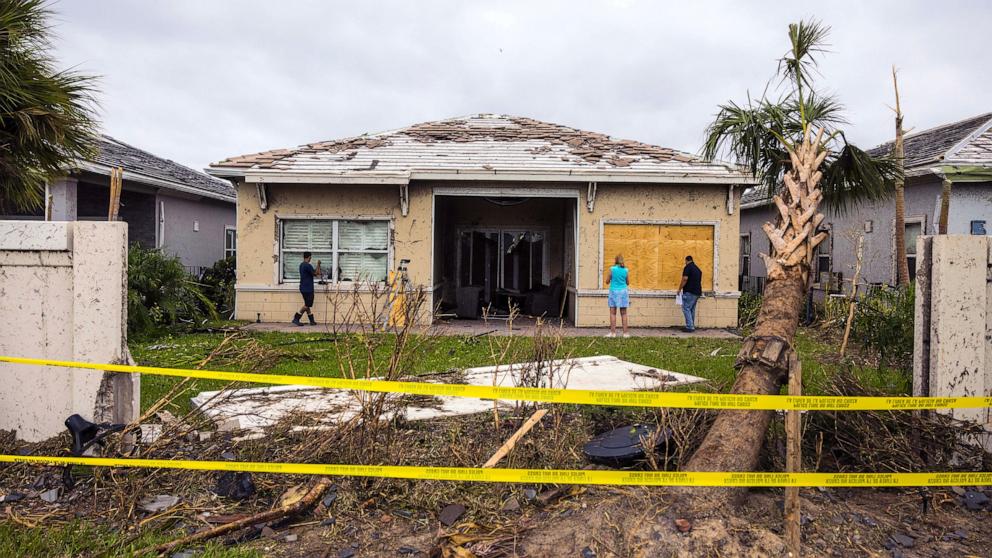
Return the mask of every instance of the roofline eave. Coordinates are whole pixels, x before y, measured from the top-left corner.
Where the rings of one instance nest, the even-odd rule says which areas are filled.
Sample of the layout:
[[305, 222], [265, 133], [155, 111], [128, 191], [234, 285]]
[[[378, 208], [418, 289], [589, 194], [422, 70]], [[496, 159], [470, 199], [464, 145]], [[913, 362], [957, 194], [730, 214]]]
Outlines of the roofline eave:
[[[184, 184], [153, 177], [143, 174], [127, 170], [123, 170], [122, 179], [158, 187], [182, 192], [232, 203], [236, 203], [236, 195], [226, 196], [222, 194], [188, 186]], [[111, 166], [89, 161], [78, 161], [74, 164], [74, 168], [106, 176], [110, 175]]]
[[209, 172], [215, 176], [229, 178], [243, 178], [246, 182], [336, 184], [406, 184], [413, 180], [438, 180], [487, 181], [506, 179], [545, 182], [563, 181], [568, 182], [644, 182], [682, 184], [690, 183], [736, 185], [747, 186], [760, 183], [757, 179], [745, 174], [726, 173], [721, 175], [709, 175], [692, 172], [613, 171], [591, 170], [540, 171], [522, 170], [444, 169], [421, 169], [408, 172], [377, 172], [363, 171], [336, 173], [314, 171], [308, 172], [262, 169], [211, 168]]

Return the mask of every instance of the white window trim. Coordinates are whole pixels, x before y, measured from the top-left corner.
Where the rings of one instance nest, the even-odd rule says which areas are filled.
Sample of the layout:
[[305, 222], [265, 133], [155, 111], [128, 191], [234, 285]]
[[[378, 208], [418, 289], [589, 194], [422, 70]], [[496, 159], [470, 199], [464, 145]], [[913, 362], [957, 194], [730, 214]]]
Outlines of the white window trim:
[[[506, 227], [461, 227], [456, 229], [457, 238], [459, 243], [463, 232], [495, 233], [499, 235], [504, 232], [539, 232], [543, 234], [545, 239], [542, 257], [542, 285], [550, 285], [550, 227], [544, 226], [508, 226]], [[456, 254], [456, 285], [462, 288], [461, 279], [461, 268], [462, 260], [460, 244], [458, 244]], [[497, 284], [501, 283], [503, 279], [503, 258], [499, 257], [497, 261], [498, 265], [497, 274]], [[498, 242], [502, 249], [502, 239], [500, 235]]]
[[[332, 221], [332, 252], [333, 256], [331, 272], [332, 276], [327, 282], [336, 287], [345, 286], [350, 289], [356, 283], [352, 281], [339, 281], [337, 277], [337, 267], [339, 250], [335, 249], [338, 242], [338, 221], [383, 221], [387, 223], [387, 249], [383, 251], [367, 251], [367, 253], [387, 253], [387, 273], [393, 269], [394, 247], [394, 218], [390, 216], [355, 216], [312, 214], [296, 214], [282, 215], [276, 214], [276, 227], [277, 233], [276, 246], [277, 259], [274, 272], [275, 276], [274, 283], [278, 285], [286, 284], [290, 285], [299, 284], [299, 280], [283, 279], [283, 244], [284, 222], [293, 220], [308, 221], [315, 220]], [[360, 253], [346, 250], [345, 253]]]
[[237, 227], [230, 225], [224, 225], [224, 236], [222, 250], [222, 259], [228, 258], [227, 237], [229, 231], [234, 231], [234, 235], [235, 243], [233, 251], [235, 256], [237, 252]]
[[[828, 235], [826, 239], [817, 246], [813, 253], [814, 262], [811, 262], [813, 269], [819, 269], [819, 258], [825, 256], [829, 262], [829, 269], [828, 274], [832, 277], [835, 272], [833, 259], [834, 245], [833, 223], [825, 223], [819, 230], [826, 231]], [[814, 284], [820, 284], [819, 271], [813, 281]], [[826, 244], [826, 254], [823, 254], [818, 251]]]
[[[751, 232], [739, 234], [739, 260], [738, 262], [741, 275], [748, 276], [750, 275], [750, 263], [753, 256], [753, 246], [751, 242]], [[747, 244], [749, 249], [747, 254], [744, 254], [742, 247], [743, 247], [743, 238], [749, 239]], [[745, 255], [748, 259], [748, 265], [745, 269], [743, 262]]]
[[[898, 253], [895, 234], [896, 222], [893, 217], [891, 231], [892, 229], [891, 258], [891, 284], [898, 284], [898, 271], [897, 267], [898, 263], [896, 258]], [[915, 214], [904, 217], [904, 225], [915, 224], [920, 224], [920, 235], [926, 235], [927, 219], [927, 214]]]
[[[648, 225], [674, 225], [697, 226], [713, 226], [713, 260], [712, 264], [713, 274], [712, 292], [719, 292], [719, 255], [720, 221], [712, 220], [634, 220], [612, 219], [601, 219], [599, 223], [599, 250], [597, 270], [597, 283], [603, 287], [602, 291], [607, 291], [602, 272], [605, 264], [604, 255], [605, 225], [639, 224]], [[675, 291], [660, 289], [644, 289], [637, 292], [642, 293], [666, 293]]]

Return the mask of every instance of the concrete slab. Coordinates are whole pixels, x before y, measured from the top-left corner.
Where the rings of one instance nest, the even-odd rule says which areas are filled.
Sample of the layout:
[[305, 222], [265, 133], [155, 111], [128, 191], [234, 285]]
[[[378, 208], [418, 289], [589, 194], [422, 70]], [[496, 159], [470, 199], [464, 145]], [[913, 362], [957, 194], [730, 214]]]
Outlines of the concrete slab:
[[[433, 376], [428, 381], [439, 383], [466, 383], [472, 385], [524, 386], [600, 390], [631, 391], [656, 390], [702, 382], [703, 378], [654, 368], [603, 355], [599, 356], [552, 361], [539, 364], [533, 362], [465, 369], [461, 374]], [[305, 414], [317, 417], [319, 423], [330, 425], [351, 420], [361, 412], [362, 403], [377, 394], [324, 389], [306, 386], [276, 386], [235, 390], [202, 392], [192, 399], [192, 406], [205, 414], [222, 430], [261, 430], [295, 414]], [[422, 420], [492, 411], [493, 401], [455, 397], [428, 398], [417, 396], [387, 395], [387, 417], [401, 415], [408, 420]], [[513, 402], [501, 401], [499, 405], [512, 406]]]

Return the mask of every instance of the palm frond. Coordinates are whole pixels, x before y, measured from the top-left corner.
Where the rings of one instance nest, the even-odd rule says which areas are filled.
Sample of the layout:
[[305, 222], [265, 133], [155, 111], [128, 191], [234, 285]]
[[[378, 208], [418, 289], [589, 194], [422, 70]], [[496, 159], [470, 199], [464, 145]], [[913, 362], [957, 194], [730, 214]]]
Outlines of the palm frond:
[[818, 65], [818, 56], [826, 51], [825, 42], [831, 29], [818, 21], [812, 21], [802, 21], [789, 25], [790, 50], [779, 60], [779, 72], [785, 79], [801, 88], [811, 88], [813, 75]]
[[0, 214], [35, 210], [43, 204], [43, 193], [46, 182], [65, 174], [75, 161], [92, 156], [96, 129], [95, 79], [72, 71], [58, 71], [50, 54], [48, 21], [51, 15], [44, 0], [4, 0], [0, 5]]
[[893, 194], [892, 181], [898, 173], [896, 161], [888, 156], [873, 156], [857, 147], [846, 142], [841, 135], [843, 146], [840, 151], [826, 160], [823, 167], [823, 178], [820, 184], [824, 197], [824, 204], [835, 212], [844, 215], [850, 207], [886, 199]]

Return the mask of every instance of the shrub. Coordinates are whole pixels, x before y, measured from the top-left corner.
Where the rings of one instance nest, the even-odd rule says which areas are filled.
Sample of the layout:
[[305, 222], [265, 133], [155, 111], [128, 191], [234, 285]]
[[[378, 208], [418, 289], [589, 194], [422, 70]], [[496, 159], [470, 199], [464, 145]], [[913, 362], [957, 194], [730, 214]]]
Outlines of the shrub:
[[177, 257], [167, 255], [156, 249], [145, 249], [134, 243], [128, 250], [128, 331], [132, 336], [146, 334], [158, 326], [171, 326], [181, 322], [192, 322], [217, 317], [215, 306], [200, 290], [194, 278], [189, 275]]
[[762, 295], [747, 291], [743, 291], [738, 301], [738, 327], [743, 330], [754, 328], [762, 302]]
[[224, 317], [230, 317], [234, 310], [236, 273], [235, 268], [235, 258], [231, 256], [217, 261], [211, 267], [204, 270], [199, 279], [200, 288], [203, 293], [214, 305], [218, 314]]
[[852, 334], [861, 344], [864, 349], [877, 358], [879, 367], [888, 365], [903, 370], [911, 370], [913, 361], [915, 288], [911, 285], [907, 287], [881, 287], [871, 291], [859, 300], [852, 326]]

